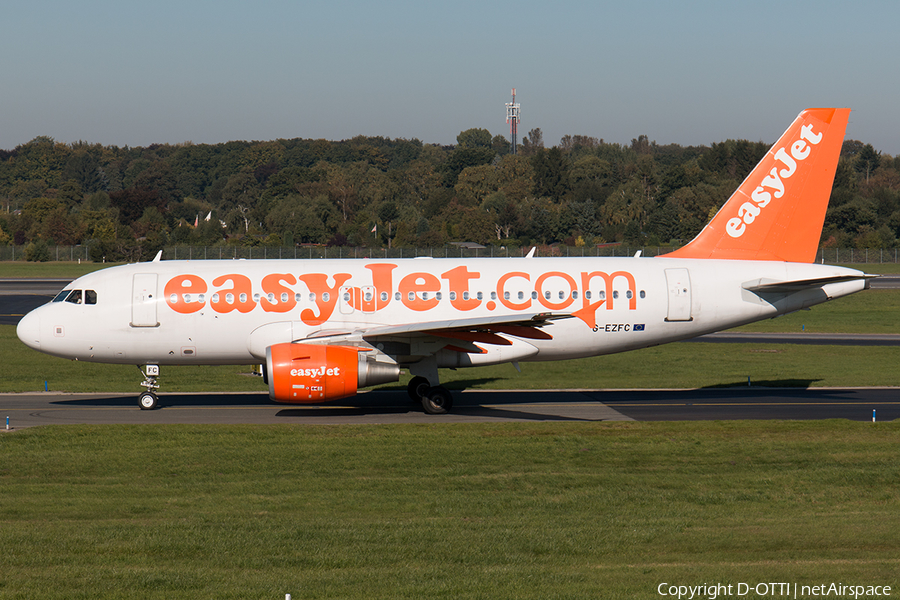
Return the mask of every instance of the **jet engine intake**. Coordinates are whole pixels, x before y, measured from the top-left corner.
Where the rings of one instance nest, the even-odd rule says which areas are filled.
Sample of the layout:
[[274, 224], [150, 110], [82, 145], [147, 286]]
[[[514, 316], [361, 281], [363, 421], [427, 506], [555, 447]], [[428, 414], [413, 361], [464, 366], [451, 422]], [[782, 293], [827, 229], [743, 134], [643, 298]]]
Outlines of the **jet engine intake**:
[[270, 346], [266, 349], [266, 360], [270, 398], [276, 402], [289, 403], [312, 403], [333, 400], [354, 395], [359, 388], [399, 380], [400, 370], [396, 364], [379, 362], [367, 355], [365, 349], [349, 346], [294, 343], [283, 343]]

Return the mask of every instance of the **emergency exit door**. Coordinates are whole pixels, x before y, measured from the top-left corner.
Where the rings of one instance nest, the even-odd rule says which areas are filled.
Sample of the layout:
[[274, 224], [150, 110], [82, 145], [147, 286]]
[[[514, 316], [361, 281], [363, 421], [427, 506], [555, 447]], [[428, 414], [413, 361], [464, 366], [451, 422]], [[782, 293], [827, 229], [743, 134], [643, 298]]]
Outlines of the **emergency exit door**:
[[666, 269], [665, 274], [667, 283], [668, 295], [668, 308], [666, 321], [692, 321], [692, 307], [690, 278], [688, 269], [680, 268], [675, 269]]

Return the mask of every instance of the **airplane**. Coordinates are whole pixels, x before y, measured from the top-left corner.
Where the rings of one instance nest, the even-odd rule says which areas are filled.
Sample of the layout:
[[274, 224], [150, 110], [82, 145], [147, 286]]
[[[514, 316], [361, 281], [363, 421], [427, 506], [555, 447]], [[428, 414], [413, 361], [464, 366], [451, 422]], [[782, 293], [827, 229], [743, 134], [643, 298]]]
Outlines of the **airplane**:
[[161, 261], [159, 253], [153, 261], [107, 268], [76, 279], [51, 301], [27, 314], [16, 327], [19, 339], [34, 350], [73, 360], [137, 365], [144, 378], [138, 402], [141, 409], [157, 409], [160, 367], [172, 365], [260, 364], [273, 402], [318, 403], [355, 395], [360, 388], [398, 381], [404, 369], [413, 375], [406, 391], [431, 415], [448, 413], [454, 396], [440, 382], [438, 369], [573, 359], [639, 349], [690, 338], [789, 313], [868, 288], [871, 275], [852, 269], [814, 263], [850, 108], [814, 108], [801, 113], [696, 238], [676, 251], [656, 257], [538, 258], [533, 250], [522, 258], [461, 258]]

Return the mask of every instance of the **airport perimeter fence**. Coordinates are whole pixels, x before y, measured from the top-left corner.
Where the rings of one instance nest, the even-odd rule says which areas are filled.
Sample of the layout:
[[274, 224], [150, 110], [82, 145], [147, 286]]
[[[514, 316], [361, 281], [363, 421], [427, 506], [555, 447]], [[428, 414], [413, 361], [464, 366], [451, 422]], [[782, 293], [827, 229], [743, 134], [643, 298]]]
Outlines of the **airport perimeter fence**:
[[[313, 245], [304, 245], [295, 247], [241, 246], [170, 246], [163, 248], [163, 260], [258, 259], [339, 259], [350, 258], [391, 259], [425, 257], [442, 258], [458, 258], [525, 257], [533, 246], [468, 248], [452, 245], [436, 248], [329, 247]], [[536, 257], [612, 257], [635, 256], [638, 251], [646, 258], [669, 253], [675, 248], [658, 246], [638, 248], [620, 245], [602, 246], [553, 246], [537, 246]], [[823, 248], [818, 251], [815, 262], [832, 264], [900, 263], [900, 249], [832, 248]], [[91, 253], [88, 245], [72, 246], [49, 246], [47, 260], [52, 261], [91, 262]], [[0, 246], [0, 261], [26, 261], [26, 246]], [[150, 261], [155, 254], [137, 257], [137, 260]]]

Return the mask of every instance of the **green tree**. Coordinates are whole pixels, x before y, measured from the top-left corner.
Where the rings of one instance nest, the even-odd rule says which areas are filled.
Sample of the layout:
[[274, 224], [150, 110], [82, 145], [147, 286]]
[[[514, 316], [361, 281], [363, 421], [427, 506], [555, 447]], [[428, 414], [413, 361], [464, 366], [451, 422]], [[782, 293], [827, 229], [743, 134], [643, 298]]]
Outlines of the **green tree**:
[[111, 205], [119, 210], [120, 221], [125, 225], [129, 225], [141, 217], [147, 207], [154, 206], [158, 209], [162, 209], [164, 203], [160, 198], [157, 190], [152, 188], [130, 188], [112, 193], [109, 196]]
[[457, 143], [459, 148], [492, 148], [492, 136], [488, 130], [479, 128], [471, 128], [460, 133], [457, 137]]
[[523, 137], [521, 154], [524, 156], [530, 156], [540, 149], [544, 148], [543, 134], [541, 128], [534, 128], [529, 131], [527, 136]]
[[880, 153], [876, 152], [871, 144], [866, 144], [859, 152], [854, 162], [854, 168], [860, 175], [864, 175], [868, 185], [872, 172], [878, 168], [881, 158]]
[[86, 149], [82, 148], [72, 153], [66, 162], [62, 175], [63, 181], [74, 181], [84, 193], [93, 193], [99, 191], [103, 188], [103, 180], [98, 159], [90, 152]]
[[382, 236], [387, 238], [389, 250], [392, 246], [393, 230], [393, 224], [400, 216], [400, 212], [396, 204], [391, 201], [386, 201], [379, 205], [377, 212], [378, 219], [383, 223], [387, 225], [387, 231], [382, 231]]
[[534, 173], [534, 194], [539, 197], [548, 197], [560, 202], [567, 190], [568, 168], [565, 159], [559, 147], [554, 147], [549, 150], [541, 148], [534, 153], [531, 160]]
[[50, 257], [49, 245], [46, 240], [39, 238], [29, 243], [25, 248], [25, 257], [27, 261], [38, 262], [44, 262], [49, 261]]
[[[288, 231], [292, 233], [295, 240], [301, 243], [324, 243], [328, 238], [330, 233], [326, 225], [328, 211], [334, 209], [326, 197], [312, 198], [295, 195], [280, 200], [276, 202], [266, 218], [266, 223], [269, 230]], [[325, 214], [326, 219], [322, 219]]]

